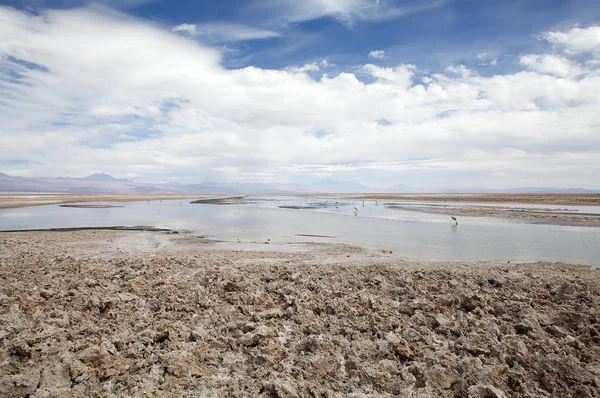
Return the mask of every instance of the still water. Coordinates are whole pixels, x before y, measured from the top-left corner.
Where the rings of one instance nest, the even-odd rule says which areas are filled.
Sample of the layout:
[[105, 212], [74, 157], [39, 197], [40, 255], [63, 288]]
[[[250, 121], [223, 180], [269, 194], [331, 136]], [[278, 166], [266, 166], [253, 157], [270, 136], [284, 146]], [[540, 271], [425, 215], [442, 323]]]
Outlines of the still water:
[[[194, 204], [180, 200], [121, 203], [101, 203], [122, 206], [113, 208], [68, 208], [55, 205], [0, 210], [0, 230], [103, 226], [135, 226], [139, 225], [188, 230], [195, 234], [218, 240], [250, 242], [302, 242], [307, 241], [345, 243], [369, 248], [390, 250], [403, 257], [428, 260], [521, 262], [540, 261], [557, 261], [600, 266], [600, 228], [527, 224], [495, 218], [477, 217], [460, 217], [458, 227], [450, 225], [449, 216], [388, 208], [382, 203], [356, 201], [334, 198], [271, 197], [251, 197], [238, 204]], [[588, 208], [587, 212], [600, 212], [599, 208]], [[318, 235], [327, 237], [305, 236]]]

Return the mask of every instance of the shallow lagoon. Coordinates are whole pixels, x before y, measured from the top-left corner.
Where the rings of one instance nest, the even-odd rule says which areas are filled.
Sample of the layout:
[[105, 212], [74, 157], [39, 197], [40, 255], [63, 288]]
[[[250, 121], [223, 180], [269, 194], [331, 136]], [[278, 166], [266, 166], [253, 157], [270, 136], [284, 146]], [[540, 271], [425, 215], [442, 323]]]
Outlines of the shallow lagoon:
[[[300, 242], [307, 241], [345, 243], [373, 249], [390, 250], [403, 257], [428, 260], [457, 261], [492, 261], [505, 262], [556, 261], [600, 266], [600, 228], [529, 224], [488, 217], [460, 217], [458, 227], [451, 226], [449, 216], [386, 208], [382, 202], [345, 200], [340, 198], [268, 197], [254, 196], [235, 204], [192, 204], [188, 201], [157, 201], [101, 204], [124, 206], [112, 208], [70, 208], [54, 205], [0, 210], [0, 230], [103, 226], [132, 226], [141, 225], [188, 230], [215, 240], [250, 242]], [[586, 207], [587, 212], [598, 212], [598, 208]], [[299, 209], [283, 208], [279, 206], [310, 207]], [[557, 207], [539, 205], [540, 209]], [[358, 216], [354, 216], [355, 206], [358, 210]], [[305, 235], [330, 236], [325, 238]]]

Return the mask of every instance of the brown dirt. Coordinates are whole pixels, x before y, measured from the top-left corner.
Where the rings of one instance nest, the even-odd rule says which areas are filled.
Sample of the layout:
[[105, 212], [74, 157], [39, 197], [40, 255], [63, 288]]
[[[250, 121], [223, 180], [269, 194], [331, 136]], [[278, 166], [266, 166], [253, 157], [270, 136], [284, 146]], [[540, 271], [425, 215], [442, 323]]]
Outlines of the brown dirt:
[[253, 396], [292, 397], [298, 396], [359, 397], [520, 397], [565, 396], [591, 397], [600, 395], [600, 272], [581, 266], [543, 263], [518, 265], [416, 262], [342, 245], [299, 245], [303, 250], [264, 251], [242, 251], [211, 245], [209, 250], [189, 237], [147, 232], [82, 231], [57, 233], [42, 232], [0, 234], [0, 390], [5, 397], [46, 397], [153, 396], [182, 397]]

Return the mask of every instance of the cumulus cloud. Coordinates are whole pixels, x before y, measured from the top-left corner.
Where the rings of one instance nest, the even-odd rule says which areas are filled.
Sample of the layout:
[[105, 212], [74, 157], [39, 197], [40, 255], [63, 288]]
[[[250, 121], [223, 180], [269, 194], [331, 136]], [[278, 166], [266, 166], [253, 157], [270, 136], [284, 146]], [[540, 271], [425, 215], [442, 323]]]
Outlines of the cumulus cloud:
[[322, 60], [318, 62], [309, 63], [299, 66], [289, 66], [285, 67], [285, 70], [294, 73], [318, 72], [324, 69], [337, 66], [334, 64], [330, 63], [326, 60]]
[[565, 49], [566, 52], [572, 54], [582, 54], [589, 53], [598, 56], [600, 53], [600, 26], [595, 25], [587, 28], [581, 28], [576, 26], [566, 31], [547, 32], [542, 35], [542, 39]]
[[[464, 66], [455, 66], [439, 73], [429, 73], [412, 64], [386, 68], [371, 64], [332, 76], [326, 74], [318, 79], [291, 69], [272, 70], [252, 66], [231, 71], [222, 67], [220, 51], [154, 24], [117, 13], [95, 9], [49, 11], [37, 16], [0, 6], [0, 159], [19, 159], [26, 162], [4, 165], [2, 172], [25, 175], [82, 175], [103, 170], [118, 176], [160, 181], [175, 179], [184, 182], [207, 180], [304, 182], [330, 176], [384, 186], [402, 181], [415, 189], [435, 189], [455, 185], [503, 188], [518, 185], [599, 186], [600, 135], [597, 128], [600, 82], [597, 69], [581, 67], [580, 74], [564, 73], [557, 67], [542, 68], [548, 58], [543, 54], [524, 65], [524, 70], [485, 78]], [[323, 61], [298, 67], [307, 69], [331, 66]], [[580, 63], [599, 60], [592, 51]]]
[[370, 58], [381, 59], [379, 60], [387, 58], [384, 50], [374, 50], [370, 52], [368, 54]]
[[466, 78], [470, 77], [474, 75], [474, 72], [472, 71], [464, 65], [453, 65], [446, 67], [445, 70], [448, 73], [458, 75], [464, 78]]
[[408, 87], [412, 85], [415, 68], [415, 65], [400, 65], [394, 68], [384, 68], [371, 64], [365, 64], [362, 69], [373, 78], [377, 79], [378, 82], [386, 84], [393, 84], [396, 86]]
[[561, 77], [572, 76], [578, 76], [583, 72], [581, 66], [576, 62], [560, 56], [546, 54], [542, 55], [529, 54], [521, 57], [519, 62], [530, 69], [542, 73]]
[[173, 32], [182, 32], [187, 34], [191, 36], [196, 36], [197, 32], [195, 24], [189, 24], [185, 23], [177, 26], [172, 29]]

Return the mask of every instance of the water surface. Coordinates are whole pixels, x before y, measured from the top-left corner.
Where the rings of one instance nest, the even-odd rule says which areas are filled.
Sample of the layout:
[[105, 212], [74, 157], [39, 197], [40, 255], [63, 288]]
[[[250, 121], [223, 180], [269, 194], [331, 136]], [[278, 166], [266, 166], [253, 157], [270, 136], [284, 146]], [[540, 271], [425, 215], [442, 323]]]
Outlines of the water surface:
[[[124, 206], [116, 208], [67, 208], [54, 205], [0, 210], [0, 230], [103, 226], [130, 226], [145, 225], [163, 228], [182, 229], [217, 240], [251, 242], [302, 242], [309, 241], [345, 243], [375, 249], [390, 250], [404, 257], [417, 259], [451, 261], [491, 261], [506, 262], [557, 261], [600, 266], [600, 228], [528, 224], [496, 218], [462, 216], [457, 227], [452, 226], [448, 216], [387, 208], [380, 202], [344, 200], [337, 198], [270, 197], [251, 197], [238, 204], [193, 204], [181, 200], [120, 203], [94, 203]], [[535, 208], [570, 208], [574, 211], [598, 212], [600, 208], [540, 205]], [[279, 206], [310, 207], [307, 209], [288, 209]], [[532, 205], [517, 205], [528, 208]]]

